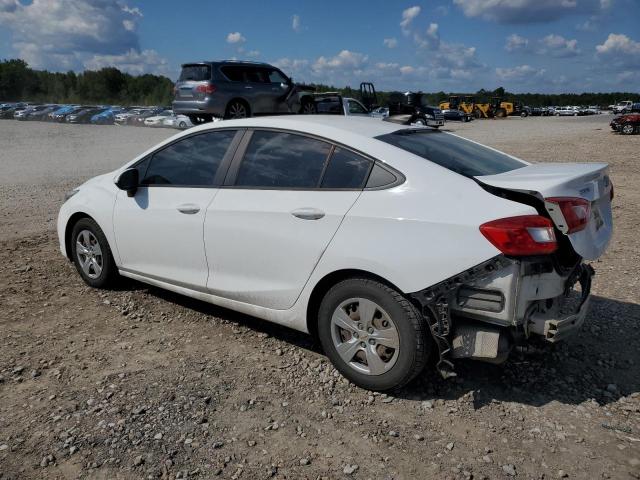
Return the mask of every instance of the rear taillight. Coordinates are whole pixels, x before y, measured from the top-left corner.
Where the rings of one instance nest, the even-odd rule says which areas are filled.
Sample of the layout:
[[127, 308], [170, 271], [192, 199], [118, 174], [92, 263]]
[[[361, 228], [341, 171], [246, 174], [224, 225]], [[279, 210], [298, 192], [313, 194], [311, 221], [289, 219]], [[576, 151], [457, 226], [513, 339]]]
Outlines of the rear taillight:
[[[590, 214], [590, 202], [582, 198], [574, 197], [551, 197], [544, 200], [558, 206], [564, 218], [567, 231], [564, 233], [569, 234], [583, 230], [586, 226], [589, 220]], [[564, 228], [560, 225], [557, 226], [564, 232]], [[553, 213], [551, 210], [550, 212], [553, 217]]]
[[556, 238], [552, 221], [539, 215], [528, 215], [505, 218], [496, 220], [485, 223], [480, 226], [481, 233], [499, 250], [506, 255], [514, 256], [540, 255], [553, 253], [557, 248]]
[[195, 90], [199, 93], [211, 94], [215, 92], [217, 88], [213, 85], [207, 84], [203, 84], [205, 85], [198, 85]]

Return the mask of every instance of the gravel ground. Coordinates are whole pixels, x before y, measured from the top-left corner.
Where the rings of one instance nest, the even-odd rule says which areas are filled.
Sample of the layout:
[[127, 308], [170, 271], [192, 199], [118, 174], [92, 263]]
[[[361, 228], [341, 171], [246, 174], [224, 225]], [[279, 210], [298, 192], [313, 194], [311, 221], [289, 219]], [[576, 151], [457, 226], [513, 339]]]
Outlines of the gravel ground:
[[308, 336], [134, 282], [124, 282], [118, 290], [99, 291], [86, 288], [75, 271], [58, 253], [54, 231], [56, 213], [65, 191], [89, 177], [112, 169], [174, 132], [169, 130], [0, 122], [0, 444], [0, 479], [85, 478], [89, 479], [190, 478], [426, 478], [459, 479], [640, 478], [640, 332], [640, 243], [637, 232], [640, 225], [638, 156], [640, 136], [617, 136], [608, 130], [609, 115], [595, 117], [510, 119], [446, 125], [448, 129], [532, 161], [605, 161], [611, 164], [616, 196], [614, 203], [616, 231], [608, 253], [595, 264], [594, 299], [585, 327], [575, 339], [557, 347], [515, 356], [503, 366], [459, 362], [460, 378], [444, 382], [428, 370], [415, 383], [393, 395], [373, 394], [350, 385], [337, 374]]

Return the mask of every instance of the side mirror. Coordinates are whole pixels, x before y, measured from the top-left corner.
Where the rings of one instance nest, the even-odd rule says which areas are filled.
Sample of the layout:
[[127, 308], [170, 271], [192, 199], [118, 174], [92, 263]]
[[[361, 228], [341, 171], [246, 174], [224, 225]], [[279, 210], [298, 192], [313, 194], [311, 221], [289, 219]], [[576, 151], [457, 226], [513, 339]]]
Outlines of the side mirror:
[[129, 168], [121, 173], [117, 181], [116, 182], [116, 186], [120, 189], [126, 191], [129, 197], [133, 197], [138, 189], [139, 183], [139, 174], [137, 168]]

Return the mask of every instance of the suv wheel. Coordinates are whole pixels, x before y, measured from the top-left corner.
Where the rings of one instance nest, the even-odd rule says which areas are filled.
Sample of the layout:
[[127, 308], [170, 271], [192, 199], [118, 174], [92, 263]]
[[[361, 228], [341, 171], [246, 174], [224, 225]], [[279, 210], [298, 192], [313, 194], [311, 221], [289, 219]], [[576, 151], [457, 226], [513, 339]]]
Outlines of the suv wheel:
[[428, 326], [418, 311], [401, 293], [386, 285], [374, 280], [363, 278], [352, 278], [340, 282], [330, 289], [321, 302], [318, 315], [318, 335], [324, 351], [336, 368], [350, 381], [363, 388], [380, 391], [395, 389], [406, 385], [422, 371], [427, 361], [431, 347]]
[[103, 232], [95, 221], [89, 218], [82, 218], [73, 227], [71, 239], [71, 250], [72, 258], [77, 270], [87, 285], [96, 288], [104, 288], [111, 284], [117, 275], [116, 266], [109, 246], [106, 238]]
[[630, 135], [634, 133], [635, 132], [635, 128], [633, 124], [631, 123], [624, 123], [621, 129], [621, 133], [626, 135]]
[[225, 115], [225, 119], [237, 119], [250, 117], [249, 107], [243, 101], [237, 100], [233, 100], [227, 107]]
[[304, 114], [316, 114], [317, 110], [315, 102], [311, 101], [304, 101], [302, 104], [301, 109], [301, 113]]

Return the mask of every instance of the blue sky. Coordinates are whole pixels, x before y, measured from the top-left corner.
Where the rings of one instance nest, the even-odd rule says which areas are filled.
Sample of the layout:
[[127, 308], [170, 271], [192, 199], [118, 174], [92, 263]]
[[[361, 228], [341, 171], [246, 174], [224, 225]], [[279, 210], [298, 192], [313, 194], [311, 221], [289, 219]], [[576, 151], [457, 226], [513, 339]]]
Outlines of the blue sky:
[[23, 58], [34, 67], [58, 71], [94, 69], [112, 65], [132, 73], [161, 73], [175, 79], [181, 63], [195, 60], [229, 58], [258, 60], [276, 64], [296, 80], [356, 86], [362, 81], [373, 81], [379, 89], [419, 89], [425, 91], [470, 91], [501, 86], [515, 92], [640, 91], [640, 0], [448, 0], [393, 2], [388, 0], [312, 1], [96, 0], [0, 0], [0, 58]]

